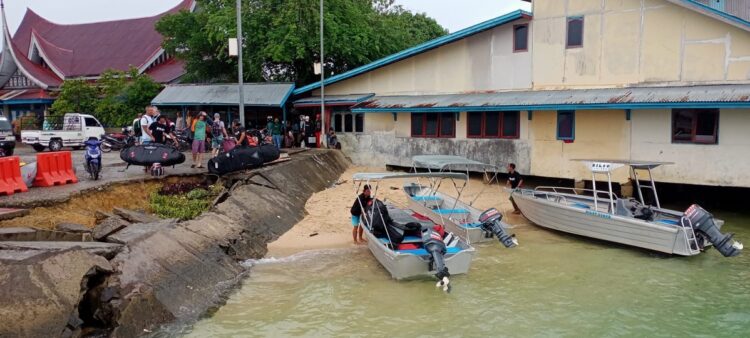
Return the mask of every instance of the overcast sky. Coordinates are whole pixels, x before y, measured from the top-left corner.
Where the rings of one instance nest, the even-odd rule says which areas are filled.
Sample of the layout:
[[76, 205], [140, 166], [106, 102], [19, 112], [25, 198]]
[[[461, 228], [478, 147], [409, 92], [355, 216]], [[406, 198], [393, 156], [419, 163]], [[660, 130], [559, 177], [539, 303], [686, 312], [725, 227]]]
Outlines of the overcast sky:
[[[181, 0], [4, 0], [8, 22], [12, 33], [16, 30], [25, 12], [27, 7], [51, 21], [64, 24], [102, 21], [149, 16], [160, 13], [176, 5]], [[529, 10], [530, 4], [519, 0], [396, 0], [396, 2], [413, 11], [426, 13], [452, 32], [501, 15], [510, 11], [521, 8]]]

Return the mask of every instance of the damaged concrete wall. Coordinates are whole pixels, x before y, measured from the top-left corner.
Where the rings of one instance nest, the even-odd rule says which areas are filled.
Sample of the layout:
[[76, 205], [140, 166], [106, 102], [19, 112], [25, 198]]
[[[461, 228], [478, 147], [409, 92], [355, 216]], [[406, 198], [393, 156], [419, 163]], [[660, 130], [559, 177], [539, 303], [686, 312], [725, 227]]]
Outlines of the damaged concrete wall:
[[[535, 89], [560, 89], [632, 85], [640, 83], [660, 83], [679, 84], [745, 81], [750, 80], [750, 32], [733, 26], [689, 9], [681, 7], [664, 0], [545, 0], [534, 1], [533, 64], [533, 80]], [[584, 20], [583, 46], [579, 48], [566, 48], [567, 17], [582, 16]]]
[[[147, 224], [127, 226], [127, 234], [117, 238], [125, 245], [109, 244], [119, 248], [119, 253], [106, 256], [111, 260], [80, 250], [63, 251], [48, 258], [16, 257], [26, 252], [12, 254], [0, 249], [0, 332], [0, 336], [43, 337], [76, 336], [80, 333], [68, 329], [71, 325], [79, 327], [96, 311], [99, 333], [115, 337], [132, 337], [141, 335], [169, 322], [194, 320], [222, 302], [224, 296], [247, 271], [240, 263], [244, 260], [263, 257], [267, 251], [266, 244], [283, 234], [304, 217], [306, 200], [314, 193], [330, 187], [350, 164], [340, 151], [313, 151], [296, 155], [289, 161], [246, 173], [235, 174], [223, 178], [232, 187], [226, 198], [210, 211], [193, 220], [180, 223], [165, 220]], [[97, 279], [100, 283], [92, 284], [86, 280], [93, 268], [107, 272], [106, 278]], [[84, 313], [78, 314], [79, 306]]]

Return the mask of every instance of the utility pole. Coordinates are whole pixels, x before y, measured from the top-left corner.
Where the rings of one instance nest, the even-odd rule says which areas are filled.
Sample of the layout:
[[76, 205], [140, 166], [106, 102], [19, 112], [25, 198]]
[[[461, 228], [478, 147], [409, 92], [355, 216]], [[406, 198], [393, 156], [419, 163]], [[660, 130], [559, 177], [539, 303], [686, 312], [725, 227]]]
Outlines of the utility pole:
[[321, 75], [321, 144], [323, 147], [327, 147], [327, 132], [325, 122], [326, 118], [325, 109], [325, 86], [324, 82], [325, 78], [325, 67], [324, 42], [324, 0], [320, 0], [320, 53]]
[[241, 0], [236, 0], [237, 24], [237, 34], [238, 56], [238, 83], [239, 105], [239, 115], [240, 123], [243, 128], [246, 127], [245, 121], [244, 104], [244, 96], [243, 73], [243, 44], [242, 31], [241, 8]]

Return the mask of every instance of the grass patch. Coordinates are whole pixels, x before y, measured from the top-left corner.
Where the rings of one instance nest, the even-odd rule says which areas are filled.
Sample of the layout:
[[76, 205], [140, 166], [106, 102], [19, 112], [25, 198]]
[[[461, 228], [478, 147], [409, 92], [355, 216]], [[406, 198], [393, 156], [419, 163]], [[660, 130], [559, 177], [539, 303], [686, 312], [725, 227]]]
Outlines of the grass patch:
[[208, 186], [200, 184], [188, 185], [181, 183], [176, 185], [168, 185], [163, 187], [160, 191], [152, 193], [149, 200], [151, 212], [163, 218], [176, 218], [182, 220], [191, 220], [210, 208], [212, 202], [222, 191], [223, 187], [219, 185]]

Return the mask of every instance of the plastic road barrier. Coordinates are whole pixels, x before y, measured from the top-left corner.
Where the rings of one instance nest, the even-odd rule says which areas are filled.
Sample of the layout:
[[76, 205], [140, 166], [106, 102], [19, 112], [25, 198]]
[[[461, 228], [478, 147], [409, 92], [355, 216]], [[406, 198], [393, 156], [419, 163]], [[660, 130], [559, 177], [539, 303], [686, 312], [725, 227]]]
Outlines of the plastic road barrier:
[[0, 158], [0, 194], [11, 195], [17, 192], [24, 192], [28, 191], [28, 188], [21, 177], [20, 162], [20, 158], [17, 156]]
[[47, 187], [57, 185], [71, 184], [79, 182], [73, 170], [71, 154], [68, 150], [64, 152], [57, 152], [41, 153], [37, 154], [37, 173], [32, 186], [39, 187]]

